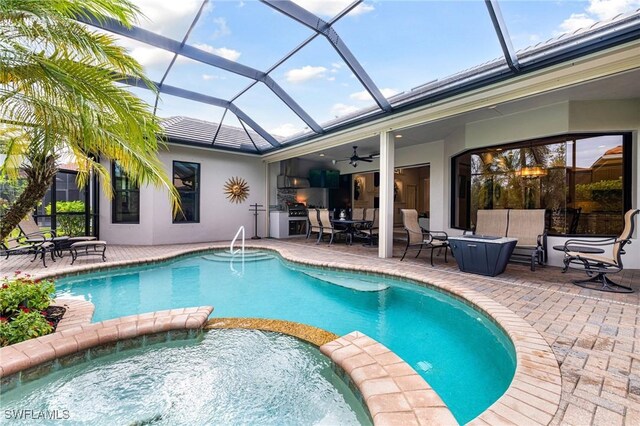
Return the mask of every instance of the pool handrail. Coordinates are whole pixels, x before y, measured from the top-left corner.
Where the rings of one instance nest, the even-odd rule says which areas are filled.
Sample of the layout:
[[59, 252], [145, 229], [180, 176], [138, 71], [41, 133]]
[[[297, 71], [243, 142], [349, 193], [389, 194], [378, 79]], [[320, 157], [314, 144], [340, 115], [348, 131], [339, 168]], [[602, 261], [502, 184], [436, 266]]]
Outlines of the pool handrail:
[[[244, 226], [240, 226], [233, 239], [230, 245], [230, 253], [234, 255], [238, 253], [239, 252], [243, 254], [244, 256], [245, 248], [245, 230]], [[242, 235], [241, 245], [241, 249], [234, 251], [234, 245], [237, 239], [240, 234]]]

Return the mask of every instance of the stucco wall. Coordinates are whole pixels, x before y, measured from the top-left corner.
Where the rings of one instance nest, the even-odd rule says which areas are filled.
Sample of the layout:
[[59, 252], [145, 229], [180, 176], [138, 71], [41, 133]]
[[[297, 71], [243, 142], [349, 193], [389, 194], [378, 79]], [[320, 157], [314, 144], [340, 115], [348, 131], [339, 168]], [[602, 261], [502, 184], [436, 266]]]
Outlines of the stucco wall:
[[[200, 223], [173, 223], [170, 204], [166, 191], [152, 187], [141, 188], [140, 225], [111, 224], [111, 202], [101, 193], [100, 238], [115, 244], [164, 244], [229, 240], [234, 236], [239, 226], [244, 225], [249, 239], [253, 234], [253, 217], [249, 210], [249, 205], [255, 203], [266, 205], [265, 164], [260, 158], [201, 150], [171, 145], [169, 152], [159, 153], [168, 175], [172, 175], [172, 161], [187, 161], [201, 164]], [[247, 200], [240, 204], [230, 203], [222, 191], [226, 180], [235, 176], [242, 178], [248, 183], [250, 190]], [[258, 235], [265, 237], [266, 221], [266, 212], [259, 214]]]
[[[430, 164], [431, 218], [431, 229], [443, 229], [455, 235], [462, 231], [450, 228], [451, 200], [451, 157], [469, 149], [573, 132], [632, 132], [633, 166], [632, 164], [633, 206], [638, 207], [640, 198], [640, 148], [637, 143], [640, 130], [640, 99], [632, 100], [564, 102], [519, 113], [470, 123], [453, 130], [444, 140], [428, 140], [427, 134], [423, 144], [404, 147], [398, 142], [395, 153], [395, 167], [405, 167], [420, 164]], [[172, 224], [170, 206], [165, 193], [152, 188], [142, 188], [141, 193], [141, 225], [111, 224], [110, 202], [101, 195], [101, 237], [113, 243], [130, 244], [161, 244], [223, 240], [230, 239], [241, 224], [246, 226], [249, 235], [253, 232], [252, 217], [247, 208], [251, 203], [267, 204], [267, 192], [273, 200], [275, 193], [275, 176], [280, 172], [277, 165], [271, 165], [269, 174], [263, 161], [258, 158], [172, 146], [170, 152], [161, 154], [161, 158], [170, 174], [172, 160], [194, 161], [202, 164], [201, 219], [200, 224]], [[239, 205], [229, 203], [221, 191], [225, 180], [236, 175], [247, 180], [251, 188], [250, 199]], [[635, 244], [628, 246], [624, 261], [627, 267], [640, 268], [640, 242], [636, 234]], [[357, 172], [361, 173], [380, 169], [378, 159], [371, 163], [358, 164]], [[562, 253], [549, 250], [551, 264], [560, 265]], [[259, 223], [259, 235], [265, 236], [266, 215], [262, 212]], [[339, 163], [340, 173], [353, 173], [354, 169], [345, 163]], [[565, 238], [552, 238], [549, 245], [562, 244]], [[271, 179], [270, 188], [265, 183], [268, 174]]]

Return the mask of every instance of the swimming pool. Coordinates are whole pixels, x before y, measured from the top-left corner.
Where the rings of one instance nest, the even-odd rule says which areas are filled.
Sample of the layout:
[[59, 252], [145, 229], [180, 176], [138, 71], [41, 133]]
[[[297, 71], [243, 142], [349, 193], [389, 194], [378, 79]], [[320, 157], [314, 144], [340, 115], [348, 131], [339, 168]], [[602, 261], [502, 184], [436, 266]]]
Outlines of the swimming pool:
[[[341, 335], [358, 330], [389, 347], [422, 375], [438, 393], [460, 423], [465, 423], [483, 411], [504, 393], [513, 377], [515, 369], [515, 356], [512, 343], [490, 319], [463, 303], [443, 293], [403, 281], [341, 272], [331, 272], [336, 277], [383, 284], [378, 291], [362, 291], [331, 283], [308, 274], [327, 272], [291, 264], [276, 257], [268, 260], [244, 263], [243, 274], [231, 271], [228, 263], [212, 261], [205, 255], [195, 255], [164, 263], [65, 278], [57, 282], [60, 296], [82, 296], [96, 305], [94, 321], [139, 313], [187, 306], [210, 305], [215, 307], [212, 317], [251, 317], [280, 319], [308, 324]], [[235, 271], [242, 271], [236, 263]]]
[[74, 424], [107, 425], [120, 424], [137, 425], [270, 424], [274, 425], [317, 424], [365, 425], [372, 424], [366, 412], [347, 384], [333, 372], [331, 362], [315, 347], [288, 335], [252, 330], [212, 330], [203, 334], [202, 339], [170, 342], [110, 354], [55, 371], [42, 378], [18, 386], [2, 395], [3, 415], [28, 409], [38, 413], [52, 413]]

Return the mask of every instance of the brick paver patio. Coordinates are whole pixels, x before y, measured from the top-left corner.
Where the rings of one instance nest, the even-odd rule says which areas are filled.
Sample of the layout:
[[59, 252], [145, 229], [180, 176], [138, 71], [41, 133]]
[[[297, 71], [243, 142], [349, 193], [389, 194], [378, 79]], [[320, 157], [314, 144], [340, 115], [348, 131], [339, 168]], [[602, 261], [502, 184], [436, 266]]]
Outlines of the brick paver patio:
[[[396, 245], [393, 259], [377, 259], [377, 249], [355, 244], [351, 246], [334, 243], [330, 248], [325, 242], [318, 245], [306, 240], [261, 240], [250, 244], [266, 247], [293, 249], [300, 260], [311, 259], [340, 263], [347, 267], [383, 266], [391, 272], [401, 273], [408, 271], [418, 274], [426, 280], [445, 277], [486, 296], [507, 307], [534, 327], [546, 340], [552, 349], [560, 366], [562, 377], [562, 399], [551, 424], [593, 425], [640, 425], [640, 270], [627, 270], [615, 277], [615, 281], [632, 287], [637, 291], [632, 294], [613, 294], [587, 290], [573, 285], [569, 280], [583, 277], [584, 273], [573, 271], [563, 274], [556, 267], [543, 267], [532, 273], [527, 265], [509, 264], [505, 273], [498, 277], [490, 278], [458, 272], [454, 259], [445, 264], [441, 255], [435, 262], [435, 267], [429, 266], [426, 253], [418, 259], [409, 257], [400, 263], [401, 243]], [[45, 268], [38, 262], [31, 263], [28, 256], [14, 256], [0, 262], [0, 275], [10, 275], [17, 270], [37, 275], [66, 273], [104, 265], [97, 257], [80, 258], [72, 267], [68, 255]], [[108, 265], [114, 265], [174, 255], [187, 250], [216, 246], [223, 247], [228, 243], [202, 243], [200, 244], [153, 246], [110, 246], [107, 250]]]

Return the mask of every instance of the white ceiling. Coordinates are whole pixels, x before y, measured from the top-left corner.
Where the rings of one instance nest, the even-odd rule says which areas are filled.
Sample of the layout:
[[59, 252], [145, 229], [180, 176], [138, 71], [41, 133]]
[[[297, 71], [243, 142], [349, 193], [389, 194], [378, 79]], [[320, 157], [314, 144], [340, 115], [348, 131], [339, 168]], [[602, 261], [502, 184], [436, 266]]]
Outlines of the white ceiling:
[[[396, 146], [408, 146], [441, 140], [457, 129], [469, 123], [516, 113], [565, 101], [607, 100], [640, 98], [640, 68], [628, 72], [572, 86], [551, 92], [508, 102], [440, 120], [396, 131], [402, 138], [396, 138]], [[352, 154], [354, 145], [358, 146], [358, 155], [365, 156], [379, 153], [379, 139], [374, 135], [363, 140], [324, 150], [319, 148], [315, 153], [306, 155], [300, 158], [316, 161], [327, 161], [348, 159]]]

